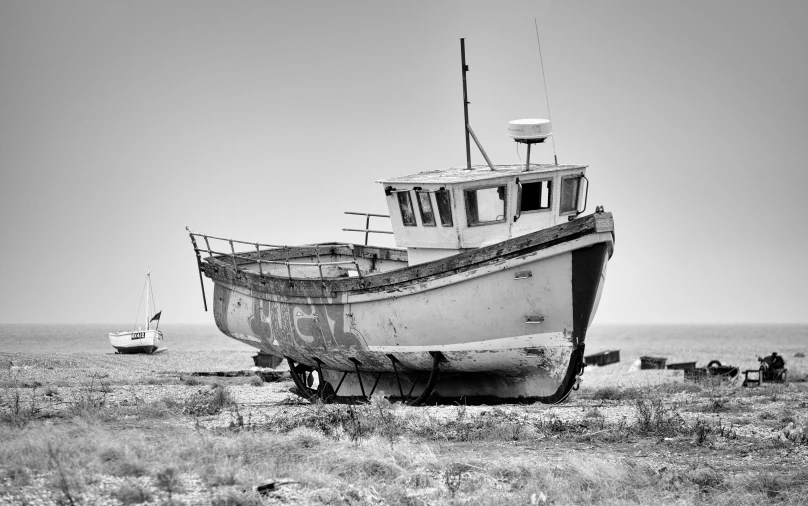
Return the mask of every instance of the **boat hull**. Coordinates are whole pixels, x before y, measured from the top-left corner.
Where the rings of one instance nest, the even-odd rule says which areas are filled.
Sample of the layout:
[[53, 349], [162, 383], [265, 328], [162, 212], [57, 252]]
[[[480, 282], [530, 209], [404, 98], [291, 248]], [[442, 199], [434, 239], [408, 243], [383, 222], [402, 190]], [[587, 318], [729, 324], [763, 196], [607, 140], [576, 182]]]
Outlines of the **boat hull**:
[[214, 276], [214, 316], [221, 332], [262, 350], [320, 370], [324, 380], [341, 395], [366, 395], [371, 390], [388, 395], [418, 394], [438, 352], [441, 356], [440, 379], [432, 395], [444, 397], [557, 400], [568, 393], [572, 382], [582, 367], [586, 330], [594, 317], [613, 245], [612, 227], [593, 228], [590, 232], [496, 256], [489, 261], [455, 268], [443, 274], [371, 290], [351, 290], [328, 297], [303, 297], [259, 289], [234, 277]]
[[158, 330], [148, 330], [144, 331], [129, 331], [125, 332], [109, 333], [110, 344], [115, 348], [118, 353], [127, 354], [131, 354], [142, 353], [149, 354], [153, 353], [159, 349], [163, 342], [163, 334]]

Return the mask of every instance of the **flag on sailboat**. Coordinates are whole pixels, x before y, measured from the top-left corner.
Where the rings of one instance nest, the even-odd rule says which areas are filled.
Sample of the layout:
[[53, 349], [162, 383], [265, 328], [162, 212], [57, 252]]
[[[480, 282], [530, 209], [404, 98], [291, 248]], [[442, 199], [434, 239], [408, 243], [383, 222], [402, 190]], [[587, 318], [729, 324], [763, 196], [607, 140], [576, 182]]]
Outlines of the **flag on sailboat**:
[[161, 314], [162, 311], [161, 311], [154, 315], [150, 321], [155, 321], [155, 320], [159, 321]]

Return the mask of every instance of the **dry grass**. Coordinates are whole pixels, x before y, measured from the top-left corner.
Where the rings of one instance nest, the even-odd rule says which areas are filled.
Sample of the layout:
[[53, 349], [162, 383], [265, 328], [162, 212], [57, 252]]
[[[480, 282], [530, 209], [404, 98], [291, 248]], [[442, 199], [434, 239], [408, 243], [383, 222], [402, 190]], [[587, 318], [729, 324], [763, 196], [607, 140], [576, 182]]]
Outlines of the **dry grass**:
[[582, 390], [565, 405], [406, 407], [375, 397], [369, 405], [336, 405], [278, 402], [263, 406], [238, 402], [239, 392], [280, 393], [284, 384], [250, 385], [250, 380], [193, 381], [156, 373], [144, 377], [165, 379], [149, 388], [172, 388], [147, 400], [130, 393], [131, 388], [95, 372], [55, 387], [23, 373], [6, 377], [0, 392], [0, 501], [16, 502], [37, 497], [47, 504], [91, 503], [110, 498], [122, 504], [261, 504], [275, 499], [252, 492], [252, 486], [286, 479], [270, 496], [294, 504], [622, 504], [747, 504], [800, 502], [808, 493], [808, 474], [804, 468], [808, 445], [780, 441], [776, 432], [789, 422], [808, 423], [808, 390], [797, 385], [742, 389], [723, 384], [660, 383], [646, 388], [610, 386]]

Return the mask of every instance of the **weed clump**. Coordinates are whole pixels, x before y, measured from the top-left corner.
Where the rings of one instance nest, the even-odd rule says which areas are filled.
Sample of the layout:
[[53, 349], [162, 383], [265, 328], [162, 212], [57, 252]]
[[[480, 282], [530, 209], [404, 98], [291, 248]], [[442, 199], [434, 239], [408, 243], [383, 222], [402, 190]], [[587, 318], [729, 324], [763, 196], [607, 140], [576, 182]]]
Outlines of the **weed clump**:
[[217, 469], [215, 466], [206, 466], [203, 470], [202, 479], [207, 485], [215, 487], [226, 486], [234, 486], [238, 481], [236, 471], [229, 467]]
[[648, 399], [636, 399], [635, 403], [636, 415], [636, 428], [639, 433], [643, 435], [671, 435], [684, 425], [684, 421], [675, 409], [666, 406], [662, 399], [658, 398], [652, 398]]
[[691, 481], [700, 487], [701, 492], [708, 492], [719, 487], [724, 481], [723, 476], [714, 469], [710, 467], [700, 467], [691, 472], [688, 477]]
[[280, 412], [273, 420], [273, 425], [278, 432], [286, 433], [298, 428], [309, 428], [321, 433], [326, 436], [338, 439], [343, 435], [347, 435], [351, 441], [356, 442], [373, 431], [372, 425], [367, 423], [366, 408], [360, 407], [326, 404], [318, 400], [301, 412]]
[[396, 478], [402, 473], [402, 469], [398, 466], [394, 464], [375, 459], [364, 459], [357, 461], [349, 461], [344, 464], [338, 474], [341, 477], [356, 477], [369, 479], [375, 481], [390, 481]]
[[637, 388], [621, 388], [608, 386], [597, 390], [591, 395], [594, 400], [631, 400], [640, 398], [642, 394]]
[[211, 504], [213, 506], [261, 506], [264, 504], [258, 494], [250, 492], [241, 492], [230, 489], [221, 493], [212, 499]]
[[520, 490], [526, 487], [530, 482], [533, 476], [533, 474], [530, 469], [522, 465], [518, 465], [513, 467], [501, 467], [490, 470], [489, 473], [498, 480], [510, 484], [512, 490]]
[[113, 475], [121, 477], [140, 477], [147, 474], [147, 469], [139, 463], [131, 459], [125, 453], [113, 448], [109, 448], [100, 452], [98, 456], [100, 462], [103, 468], [108, 470]]
[[26, 468], [20, 466], [16, 466], [11, 468], [6, 471], [6, 477], [11, 484], [16, 487], [25, 486], [29, 484], [31, 480], [30, 474]]
[[105, 374], [94, 373], [90, 375], [90, 381], [86, 383], [80, 388], [77, 396], [71, 407], [71, 411], [73, 415], [87, 418], [91, 418], [99, 414], [99, 411], [106, 406], [108, 393], [111, 393], [111, 388], [107, 379], [109, 375]]
[[699, 418], [694, 425], [692, 430], [693, 432], [693, 443], [699, 446], [704, 446], [710, 442], [710, 435], [713, 431], [711, 426], [705, 421]]
[[171, 500], [173, 494], [183, 491], [181, 484], [179, 473], [174, 467], [168, 467], [156, 474], [155, 479], [158, 487], [166, 492]]
[[409, 488], [422, 489], [429, 488], [434, 486], [434, 481], [430, 473], [422, 469], [418, 469], [415, 473], [411, 475], [406, 478], [405, 483]]
[[198, 391], [185, 401], [183, 409], [183, 413], [195, 416], [214, 415], [219, 413], [225, 408], [236, 404], [228, 388], [219, 384], [213, 384], [210, 389]]
[[402, 432], [402, 421], [396, 414], [391, 403], [383, 397], [372, 397], [369, 409], [369, 424], [372, 431], [379, 434], [387, 440], [392, 448]]
[[124, 483], [118, 490], [113, 493], [114, 497], [124, 505], [137, 504], [147, 502], [152, 500], [152, 495], [150, 491], [137, 484], [131, 483]]

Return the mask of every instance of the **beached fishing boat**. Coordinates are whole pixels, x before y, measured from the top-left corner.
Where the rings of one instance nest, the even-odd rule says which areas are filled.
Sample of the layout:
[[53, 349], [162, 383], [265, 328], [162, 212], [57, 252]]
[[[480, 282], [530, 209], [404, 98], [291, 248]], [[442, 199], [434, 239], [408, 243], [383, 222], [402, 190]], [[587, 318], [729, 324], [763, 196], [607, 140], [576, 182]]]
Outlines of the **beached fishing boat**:
[[[163, 333], [158, 329], [162, 310], [155, 313], [153, 301], [154, 301], [151, 280], [148, 269], [143, 292], [146, 299], [146, 307], [145, 328], [136, 324], [137, 330], [109, 333], [110, 344], [117, 350], [117, 353], [147, 353], [149, 354], [165, 350], [162, 346], [163, 342]], [[152, 322], [157, 322], [154, 329], [149, 328]], [[136, 321], [140, 318], [140, 307]], [[142, 295], [141, 304], [143, 299]]]
[[[200, 274], [214, 281], [213, 311], [216, 324], [224, 334], [288, 361], [298, 395], [308, 398], [345, 399], [381, 394], [415, 404], [430, 400], [537, 400], [551, 404], [567, 398], [584, 368], [585, 338], [599, 301], [614, 242], [613, 217], [599, 206], [594, 213], [584, 217], [588, 184], [585, 165], [530, 164], [530, 147], [547, 139], [552, 133], [548, 120], [519, 120], [510, 123], [509, 134], [516, 142], [527, 144], [527, 162], [516, 165], [493, 165], [469, 125], [466, 106], [466, 166], [380, 179], [390, 215], [361, 214], [366, 217], [365, 228], [356, 230], [365, 233], [365, 244], [321, 243], [293, 247], [241, 241], [190, 232]], [[397, 248], [368, 246], [371, 216], [390, 218]], [[488, 164], [471, 166], [469, 136], [474, 139]], [[463, 53], [464, 107], [466, 101], [466, 67]]]

